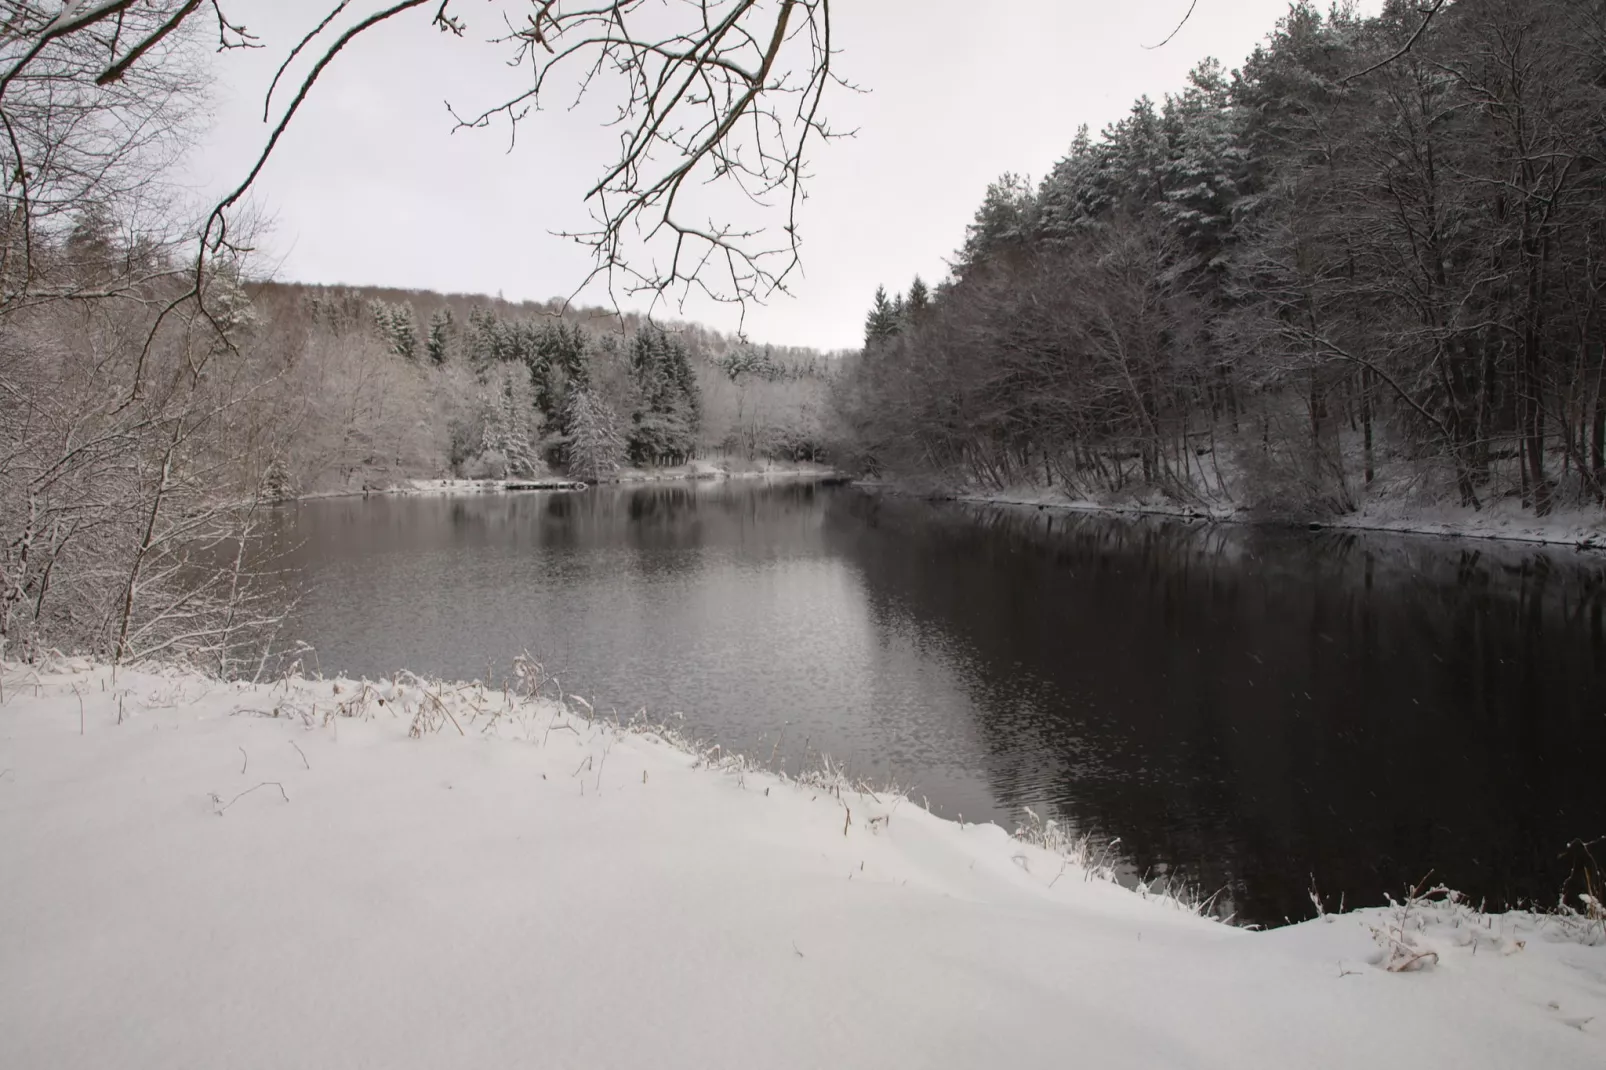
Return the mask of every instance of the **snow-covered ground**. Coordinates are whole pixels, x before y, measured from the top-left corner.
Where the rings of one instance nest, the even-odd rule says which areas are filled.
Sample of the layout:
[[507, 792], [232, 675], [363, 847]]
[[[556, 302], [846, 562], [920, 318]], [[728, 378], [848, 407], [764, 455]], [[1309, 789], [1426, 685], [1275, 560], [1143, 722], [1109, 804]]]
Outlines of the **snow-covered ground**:
[[[1382, 496], [1361, 502], [1354, 513], [1321, 518], [1320, 527], [1365, 530], [1561, 545], [1606, 551], [1606, 509], [1562, 505], [1542, 519], [1509, 498], [1489, 503], [1479, 509], [1409, 497], [1392, 500]], [[1206, 501], [1196, 505], [1182, 505], [1165, 499], [1157, 493], [1108, 501], [1066, 497], [1060, 488], [1028, 484], [997, 491], [951, 490], [895, 482], [860, 481], [857, 485], [870, 489], [979, 504], [1020, 505], [1119, 515], [1143, 515], [1206, 519], [1224, 522], [1255, 522], [1257, 518], [1248, 510], [1222, 501]]]
[[0, 745], [0, 1067], [1013, 1067], [1580, 1067], [1606, 1067], [1606, 939], [1596, 926], [1528, 915], [1481, 916], [1453, 904], [1364, 911], [1266, 932], [1238, 930], [1097, 878], [1062, 856], [988, 826], [951, 824], [896, 796], [863, 794], [828, 778], [773, 775], [569, 708], [466, 686], [308, 681], [256, 687], [66, 663], [49, 672], [5, 667]]
[[1363, 504], [1357, 512], [1330, 520], [1325, 526], [1348, 529], [1408, 532], [1470, 538], [1561, 544], [1592, 549], [1606, 549], [1606, 509], [1560, 505], [1543, 519], [1509, 499], [1490, 503], [1478, 510], [1451, 504], [1430, 505], [1401, 503], [1379, 500]]
[[692, 461], [684, 465], [642, 469], [629, 467], [620, 470], [615, 481], [623, 483], [652, 482], [692, 479], [758, 478], [826, 478], [838, 475], [837, 471], [829, 466], [805, 461], [779, 462], [762, 458], [752, 461], [734, 458]]
[[[755, 462], [720, 461], [694, 461], [684, 465], [642, 469], [638, 468], [621, 469], [610, 482], [631, 483], [740, 478], [827, 478], [838, 474], [831, 467], [807, 462], [779, 463], [762, 460]], [[534, 489], [576, 489], [581, 486], [560, 475], [523, 479], [410, 479], [379, 493], [410, 495], [460, 495]]]

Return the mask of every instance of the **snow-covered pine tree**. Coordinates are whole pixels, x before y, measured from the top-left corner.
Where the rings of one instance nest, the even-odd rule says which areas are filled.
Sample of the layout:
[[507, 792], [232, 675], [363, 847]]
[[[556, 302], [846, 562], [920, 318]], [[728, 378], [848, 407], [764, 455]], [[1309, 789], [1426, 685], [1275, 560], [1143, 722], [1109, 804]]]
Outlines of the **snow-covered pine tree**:
[[633, 413], [629, 445], [630, 456], [639, 464], [677, 463], [689, 458], [695, 446], [701, 415], [701, 400], [687, 347], [680, 338], [671, 338], [659, 327], [642, 327], [632, 341], [629, 366], [636, 391], [637, 407]]
[[928, 307], [930, 298], [929, 289], [920, 276], [916, 274], [910, 286], [905, 304], [906, 319], [912, 321], [918, 318]]
[[1054, 165], [1038, 190], [1038, 234], [1050, 242], [1070, 240], [1078, 231], [1092, 227], [1103, 196], [1098, 190], [1101, 172], [1108, 166], [1109, 154], [1105, 145], [1093, 143], [1088, 126], [1084, 123], [1078, 129], [1068, 154]]
[[470, 363], [477, 373], [484, 375], [486, 370], [496, 360], [497, 340], [497, 318], [490, 310], [481, 305], [474, 305], [469, 314], [466, 348]]
[[1037, 215], [1036, 197], [1027, 179], [1012, 173], [1006, 173], [989, 185], [982, 205], [967, 228], [965, 242], [959, 253], [956, 270], [962, 275], [966, 268], [982, 264], [1009, 253], [1025, 249], [1035, 231]]
[[569, 390], [564, 418], [566, 429], [564, 453], [569, 475], [574, 478], [592, 483], [598, 482], [617, 471], [625, 448], [623, 436], [619, 433], [617, 416], [605, 402], [587, 389], [578, 388]]
[[480, 443], [471, 467], [474, 475], [493, 478], [530, 476], [543, 470], [535, 444], [540, 441], [539, 418], [528, 371], [521, 363], [493, 367], [488, 370], [479, 402]]
[[408, 360], [416, 360], [418, 344], [415, 313], [409, 301], [394, 306], [376, 298], [370, 302], [369, 309], [376, 331], [391, 352]]
[[439, 366], [445, 363], [449, 355], [450, 336], [455, 326], [450, 308], [444, 308], [436, 311], [431, 317], [426, 345], [426, 353], [431, 364]]
[[1168, 95], [1163, 115], [1171, 155], [1164, 172], [1166, 191], [1160, 206], [1161, 216], [1182, 239], [1201, 267], [1218, 264], [1232, 225], [1233, 206], [1238, 197], [1246, 154], [1239, 141], [1239, 126], [1226, 77], [1219, 63], [1209, 58], [1189, 72], [1189, 85], [1180, 95]]

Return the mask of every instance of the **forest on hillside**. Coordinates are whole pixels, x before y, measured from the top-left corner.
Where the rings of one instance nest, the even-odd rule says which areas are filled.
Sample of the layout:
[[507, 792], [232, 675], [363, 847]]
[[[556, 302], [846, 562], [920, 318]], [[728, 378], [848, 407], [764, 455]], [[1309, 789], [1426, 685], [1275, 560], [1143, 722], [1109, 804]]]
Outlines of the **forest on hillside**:
[[641, 316], [459, 295], [275, 283], [247, 287], [255, 322], [244, 352], [265, 363], [267, 404], [277, 415], [272, 433], [261, 444], [276, 497], [380, 488], [407, 478], [453, 476], [471, 478], [529, 477], [553, 472], [592, 482], [612, 478], [623, 466], [652, 467], [714, 457], [741, 462], [814, 460], [821, 457], [829, 359], [813, 350], [755, 345], [697, 325], [653, 323]]
[[1077, 130], [1068, 152], [1037, 184], [1008, 173], [989, 188], [946, 280], [929, 291], [918, 279], [906, 294], [876, 293], [862, 351], [836, 384], [838, 459], [860, 470], [999, 490], [1033, 483], [1096, 499], [1149, 496], [1187, 504], [1231, 503], [1281, 515], [1346, 513], [1379, 496], [1454, 503], [1475, 509], [1507, 497], [1542, 515], [1561, 504], [1602, 503], [1606, 484], [1606, 8], [1596, 0], [1459, 0], [1434, 6], [1388, 0], [1378, 17], [1360, 17], [1351, 5], [1298, 3], [1236, 71], [1207, 59], [1158, 104], [1146, 97], [1098, 134]]

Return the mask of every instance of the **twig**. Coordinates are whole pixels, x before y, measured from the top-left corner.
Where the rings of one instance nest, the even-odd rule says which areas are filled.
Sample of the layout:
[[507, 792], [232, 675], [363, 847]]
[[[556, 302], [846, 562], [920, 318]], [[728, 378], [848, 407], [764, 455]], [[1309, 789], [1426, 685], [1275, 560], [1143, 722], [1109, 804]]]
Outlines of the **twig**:
[[248, 763], [248, 756], [243, 746], [236, 748], [241, 751], [242, 757], [242, 767], [240, 772], [241, 776], [245, 774]]
[[298, 753], [302, 758], [305, 766], [310, 772], [310, 763], [298, 744], [296, 744], [293, 740], [288, 741], [291, 746], [296, 749]]
[[1189, 7], [1182, 19], [1166, 38], [1157, 44], [1150, 46], [1140, 46], [1147, 50], [1156, 50], [1163, 47], [1176, 37], [1191, 18], [1197, 5], [1198, 0], [1191, 0]]
[[[289, 802], [288, 796], [281, 783], [276, 782], [262, 782], [236, 795], [227, 803], [218, 808], [216, 812], [220, 816], [237, 801], [261, 788], [270, 787], [278, 788], [284, 801]], [[213, 798], [215, 802], [217, 798], [215, 794]]]
[[80, 709], [80, 734], [82, 737], [85, 733], [85, 721], [84, 708], [82, 696], [78, 690], [76, 684], [73, 684], [72, 689], [77, 698]]
[[1343, 78], [1339, 84], [1343, 85], [1374, 72], [1406, 55], [1421, 37], [1434, 17], [1444, 5], [1445, 0], [1434, 0], [1430, 7], [1422, 10], [1423, 17], [1422, 21], [1403, 47], [1393, 54], [1364, 70]]

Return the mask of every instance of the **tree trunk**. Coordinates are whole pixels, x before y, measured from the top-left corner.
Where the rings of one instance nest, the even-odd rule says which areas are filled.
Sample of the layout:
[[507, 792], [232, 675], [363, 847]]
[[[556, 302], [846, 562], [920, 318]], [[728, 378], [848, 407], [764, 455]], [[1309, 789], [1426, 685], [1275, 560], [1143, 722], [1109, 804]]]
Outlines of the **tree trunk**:
[[1591, 446], [1591, 465], [1594, 476], [1596, 502], [1606, 501], [1606, 495], [1602, 492], [1606, 484], [1606, 353], [1603, 353], [1603, 367], [1597, 375], [1597, 386], [1592, 425]]
[[1370, 382], [1371, 372], [1369, 368], [1363, 368], [1361, 373], [1360, 394], [1360, 403], [1364, 442], [1364, 474], [1365, 484], [1369, 487], [1373, 482], [1375, 477], [1373, 424], [1372, 415]]

